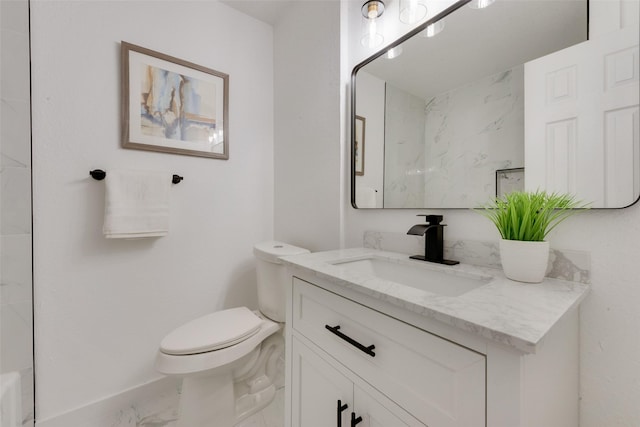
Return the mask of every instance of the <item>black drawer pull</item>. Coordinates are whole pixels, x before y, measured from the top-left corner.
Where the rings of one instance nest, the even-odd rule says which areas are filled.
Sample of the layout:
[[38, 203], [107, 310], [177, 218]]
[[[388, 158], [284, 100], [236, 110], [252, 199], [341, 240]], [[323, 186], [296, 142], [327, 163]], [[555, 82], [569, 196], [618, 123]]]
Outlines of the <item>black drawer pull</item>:
[[325, 328], [342, 339], [346, 341], [360, 350], [374, 358], [375, 356], [374, 350], [376, 345], [371, 345], [367, 347], [361, 344], [350, 337], [344, 334], [339, 331], [340, 327], [339, 325], [332, 327], [328, 325], [325, 325]]
[[354, 412], [352, 412], [351, 415], [351, 427], [354, 427], [363, 420], [361, 416], [358, 416], [356, 419], [356, 416]]
[[337, 400], [337, 427], [342, 427], [342, 412], [348, 408], [348, 404], [342, 404], [341, 400]]

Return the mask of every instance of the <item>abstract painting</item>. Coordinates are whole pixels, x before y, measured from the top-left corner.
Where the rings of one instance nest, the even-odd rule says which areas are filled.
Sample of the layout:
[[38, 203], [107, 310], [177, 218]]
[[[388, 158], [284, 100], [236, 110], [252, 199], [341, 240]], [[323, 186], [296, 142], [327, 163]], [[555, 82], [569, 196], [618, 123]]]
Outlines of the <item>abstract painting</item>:
[[228, 75], [211, 69], [128, 43], [122, 41], [123, 89], [123, 147], [224, 159], [228, 159]]

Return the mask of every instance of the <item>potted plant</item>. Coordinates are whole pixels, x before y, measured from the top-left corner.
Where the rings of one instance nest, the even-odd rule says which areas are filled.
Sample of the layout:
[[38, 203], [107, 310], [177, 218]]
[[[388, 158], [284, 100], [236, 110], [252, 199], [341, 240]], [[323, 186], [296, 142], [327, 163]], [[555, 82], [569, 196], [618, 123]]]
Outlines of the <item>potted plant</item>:
[[587, 206], [570, 195], [540, 191], [532, 192], [520, 192], [516, 191], [497, 198], [490, 203], [484, 206], [478, 211], [494, 223], [501, 235], [500, 248], [501, 261], [505, 275], [510, 279], [524, 282], [537, 283], [542, 281], [547, 269], [549, 253], [549, 242], [545, 241], [546, 237], [558, 224]]

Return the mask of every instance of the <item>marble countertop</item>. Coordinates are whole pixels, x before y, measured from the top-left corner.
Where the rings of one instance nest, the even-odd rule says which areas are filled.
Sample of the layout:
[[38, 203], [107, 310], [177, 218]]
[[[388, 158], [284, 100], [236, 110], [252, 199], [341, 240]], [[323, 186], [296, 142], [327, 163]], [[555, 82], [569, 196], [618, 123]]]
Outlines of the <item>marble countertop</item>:
[[[546, 279], [540, 284], [530, 284], [513, 281], [506, 278], [501, 270], [464, 264], [450, 266], [411, 260], [404, 254], [365, 248], [353, 248], [282, 257], [282, 261], [289, 266], [343, 287], [371, 296], [427, 317], [515, 348], [526, 353], [535, 353], [545, 336], [562, 317], [566, 313], [577, 307], [589, 291], [589, 285], [555, 279]], [[371, 274], [358, 272], [335, 263], [351, 260], [365, 259], [371, 257], [382, 258], [386, 261], [401, 264], [408, 264], [463, 277], [483, 277], [484, 285], [454, 297], [440, 295], [391, 281], [381, 279]]]

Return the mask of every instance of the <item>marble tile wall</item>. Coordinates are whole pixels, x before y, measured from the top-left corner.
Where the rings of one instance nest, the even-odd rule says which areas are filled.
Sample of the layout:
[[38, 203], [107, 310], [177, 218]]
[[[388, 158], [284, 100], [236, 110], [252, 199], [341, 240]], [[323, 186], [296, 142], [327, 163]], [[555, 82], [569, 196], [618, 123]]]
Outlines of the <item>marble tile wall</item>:
[[23, 426], [33, 426], [33, 415], [32, 306], [31, 194], [31, 169], [29, 63], [28, 0], [1, 0], [0, 5], [0, 198], [0, 373], [16, 372], [20, 374], [22, 418]]
[[398, 207], [407, 208], [424, 206], [425, 186], [424, 174], [425, 170], [424, 146], [425, 136], [425, 103], [424, 99], [408, 93], [387, 83], [385, 101], [384, 178], [384, 207]]
[[[583, 251], [551, 248], [549, 263], [545, 277], [555, 278], [583, 283], [591, 283], [591, 262], [590, 253]], [[445, 258], [459, 261], [468, 264], [496, 268], [501, 268], [498, 241], [445, 240], [444, 245]], [[424, 237], [395, 232], [365, 231], [363, 241], [363, 247], [409, 254], [407, 255], [424, 254]]]
[[482, 204], [495, 195], [495, 170], [524, 167], [524, 66], [520, 66], [489, 76], [426, 100], [409, 94], [387, 84], [385, 150], [384, 207], [399, 208], [422, 207], [426, 206], [455, 208]]
[[524, 166], [524, 66], [519, 66], [512, 69], [492, 75], [435, 97], [427, 102], [426, 113], [426, 140], [425, 151], [426, 183], [425, 206], [467, 207], [471, 205], [480, 205], [495, 196], [495, 170]]

